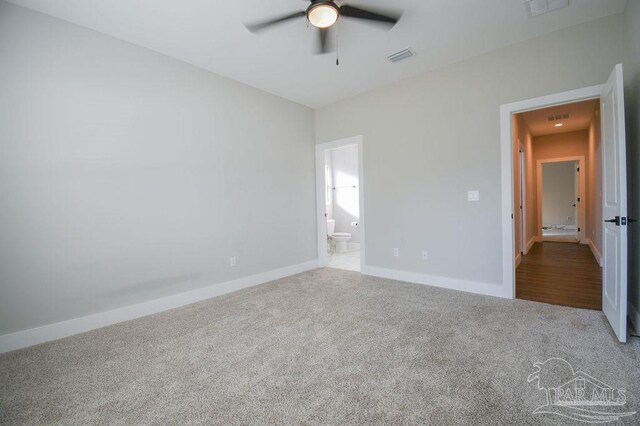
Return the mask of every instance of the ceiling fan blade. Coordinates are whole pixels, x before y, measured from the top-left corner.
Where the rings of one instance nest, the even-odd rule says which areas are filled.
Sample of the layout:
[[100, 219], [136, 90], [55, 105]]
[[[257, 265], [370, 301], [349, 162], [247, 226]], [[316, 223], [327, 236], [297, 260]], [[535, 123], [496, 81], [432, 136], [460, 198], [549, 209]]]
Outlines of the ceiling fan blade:
[[383, 23], [392, 26], [396, 24], [403, 13], [393, 12], [386, 12], [384, 14], [363, 9], [358, 7], [350, 6], [345, 4], [340, 7], [340, 15], [342, 16], [361, 19]]
[[329, 52], [330, 50], [328, 43], [329, 33], [330, 28], [318, 28], [318, 48], [316, 53], [319, 54], [324, 54]]
[[250, 32], [256, 33], [269, 27], [289, 20], [297, 18], [306, 16], [306, 11], [301, 11], [297, 12], [283, 16], [260, 22], [251, 24], [245, 24], [245, 26]]

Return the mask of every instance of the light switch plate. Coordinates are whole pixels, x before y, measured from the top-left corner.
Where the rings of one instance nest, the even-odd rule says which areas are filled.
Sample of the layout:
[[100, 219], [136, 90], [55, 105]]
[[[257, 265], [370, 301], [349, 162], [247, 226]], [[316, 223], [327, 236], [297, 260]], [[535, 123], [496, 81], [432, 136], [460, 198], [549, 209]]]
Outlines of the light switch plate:
[[479, 191], [477, 190], [470, 190], [472, 191], [468, 191], [468, 201], [479, 201], [479, 196], [480, 198]]

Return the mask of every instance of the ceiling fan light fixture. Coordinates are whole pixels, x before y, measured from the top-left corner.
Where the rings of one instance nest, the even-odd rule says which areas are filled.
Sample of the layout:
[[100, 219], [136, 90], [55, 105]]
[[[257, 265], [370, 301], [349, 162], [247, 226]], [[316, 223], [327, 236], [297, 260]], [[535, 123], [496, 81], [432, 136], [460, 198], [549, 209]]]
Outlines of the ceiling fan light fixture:
[[327, 28], [333, 25], [337, 20], [339, 16], [339, 10], [336, 4], [330, 1], [320, 1], [312, 4], [307, 11], [307, 19], [312, 25], [318, 28]]

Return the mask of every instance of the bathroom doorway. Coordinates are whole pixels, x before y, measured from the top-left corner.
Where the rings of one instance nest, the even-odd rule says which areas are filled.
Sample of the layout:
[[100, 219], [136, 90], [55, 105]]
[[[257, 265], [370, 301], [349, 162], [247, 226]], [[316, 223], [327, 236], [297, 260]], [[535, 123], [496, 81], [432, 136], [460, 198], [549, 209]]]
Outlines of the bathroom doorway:
[[[580, 192], [580, 166], [581, 160], [566, 161], [560, 160], [547, 160], [541, 161], [539, 183], [538, 189], [541, 194], [542, 241], [571, 242], [580, 242], [581, 221], [585, 215], [580, 215], [579, 202], [586, 199]], [[582, 205], [587, 204], [583, 201]]]
[[316, 145], [316, 177], [318, 236], [318, 257], [320, 266], [355, 271], [361, 271], [364, 264], [364, 226], [363, 213], [364, 201], [363, 196], [362, 137], [358, 136], [332, 142]]

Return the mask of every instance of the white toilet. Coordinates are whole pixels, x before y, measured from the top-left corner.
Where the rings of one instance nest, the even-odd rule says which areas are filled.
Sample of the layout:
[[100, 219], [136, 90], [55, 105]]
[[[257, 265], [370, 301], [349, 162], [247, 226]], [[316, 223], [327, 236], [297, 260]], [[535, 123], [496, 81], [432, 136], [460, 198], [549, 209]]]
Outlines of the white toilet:
[[335, 244], [335, 252], [347, 252], [347, 243], [351, 238], [351, 233], [338, 233], [334, 232], [335, 230], [335, 220], [329, 219], [327, 221], [327, 234]]

